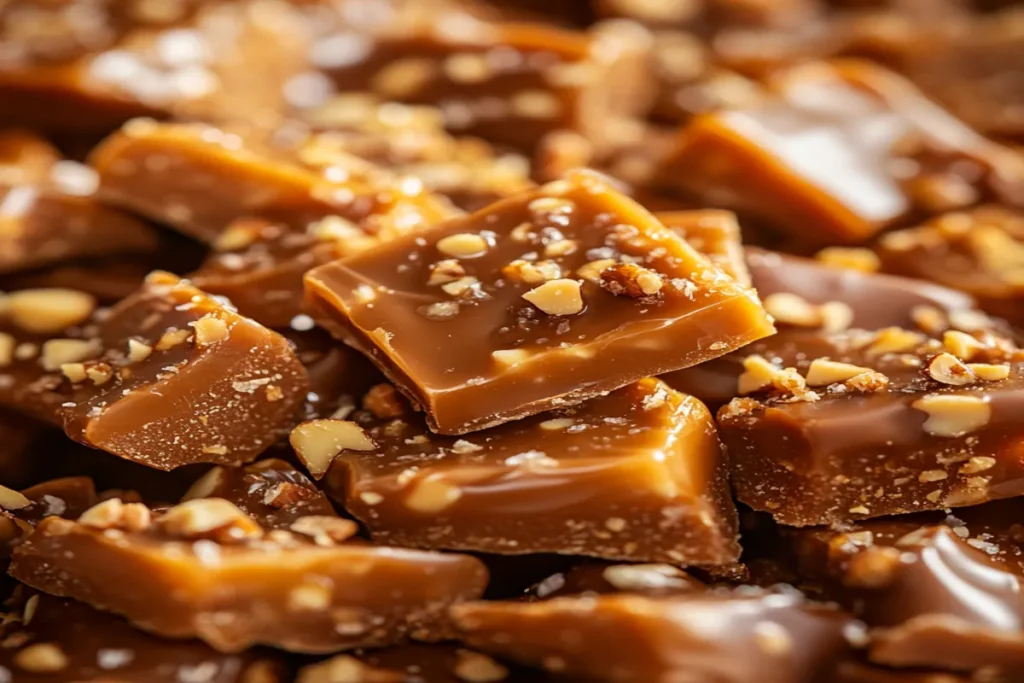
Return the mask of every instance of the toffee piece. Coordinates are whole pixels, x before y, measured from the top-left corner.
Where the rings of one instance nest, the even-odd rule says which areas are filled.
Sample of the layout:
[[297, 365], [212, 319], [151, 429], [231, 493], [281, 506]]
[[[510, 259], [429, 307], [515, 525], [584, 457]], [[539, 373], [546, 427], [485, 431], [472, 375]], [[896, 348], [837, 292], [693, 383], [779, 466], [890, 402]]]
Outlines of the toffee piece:
[[559, 553], [638, 561], [709, 565], [728, 564], [737, 561], [736, 514], [729, 497], [723, 455], [710, 414], [698, 400], [673, 391], [657, 380], [647, 379], [579, 406], [536, 416], [458, 438], [428, 433], [420, 417], [406, 410], [384, 411], [373, 391], [363, 402], [389, 420], [354, 414], [370, 444], [367, 450], [343, 450], [328, 478], [328, 489], [343, 500], [345, 508], [365, 524], [376, 542], [499, 553]]
[[560, 598], [531, 603], [472, 603], [452, 609], [465, 642], [477, 649], [554, 672], [624, 683], [668, 683], [681, 680], [713, 680], [725, 683], [814, 683], [827, 674], [850, 649], [844, 635], [852, 621], [837, 611], [809, 603], [793, 593], [722, 592], [655, 598], [627, 594]]
[[[774, 97], [754, 106], [697, 117], [681, 131], [675, 148], [667, 157], [660, 172], [660, 184], [696, 196], [715, 205], [741, 210], [783, 231], [802, 244], [860, 243], [887, 227], [920, 213], [929, 213], [972, 205], [992, 194], [1001, 194], [1004, 185], [1021, 186], [1020, 158], [1008, 148], [989, 142], [925, 98], [908, 82], [882, 68], [865, 63], [839, 62], [799, 67], [774, 79]], [[912, 172], [902, 175], [900, 163]]]
[[751, 286], [751, 274], [745, 262], [740, 230], [735, 214], [727, 211], [709, 210], [692, 211], [659, 212], [655, 214], [656, 218], [683, 238], [695, 249], [706, 256], [713, 263], [743, 286]]
[[1012, 499], [954, 511], [951, 515], [932, 514], [862, 522], [843, 530], [786, 530], [783, 536], [791, 542], [802, 578], [818, 587], [824, 599], [839, 601], [872, 627], [868, 649], [869, 658], [882, 665], [971, 671], [983, 669], [994, 679], [1024, 672], [1024, 639], [1021, 635], [1024, 603], [1021, 598], [1021, 584], [1024, 579], [1024, 558], [1020, 546], [1020, 500]]
[[593, 172], [577, 172], [536, 190], [498, 203], [469, 217], [456, 219], [427, 232], [398, 238], [376, 249], [316, 269], [305, 277], [309, 313], [333, 334], [368, 355], [407, 397], [424, 410], [433, 431], [458, 435], [579, 402], [645, 377], [700, 363], [774, 332], [755, 294], [712, 265], [675, 234]]
[[836, 523], [872, 517], [971, 505], [1022, 494], [1024, 484], [1017, 444], [1020, 434], [1022, 351], [1006, 339], [987, 332], [946, 331], [941, 342], [914, 331], [893, 327], [874, 332], [858, 330], [832, 335], [805, 336], [789, 343], [751, 347], [736, 387], [741, 395], [717, 412], [720, 432], [730, 454], [734, 486], [739, 500], [787, 525], [800, 526]]
[[[54, 595], [78, 599], [100, 609], [121, 614], [142, 629], [173, 638], [196, 637], [222, 652], [238, 652], [259, 643], [299, 652], [326, 652], [391, 644], [411, 633], [433, 639], [444, 633], [446, 609], [450, 604], [482, 595], [488, 575], [481, 563], [472, 557], [370, 546], [344, 540], [354, 529], [332, 534], [335, 524], [325, 528], [323, 516], [301, 517], [285, 529], [268, 530], [223, 498], [193, 499], [162, 512], [113, 499], [88, 510], [77, 522], [56, 518], [45, 519], [15, 550], [11, 573], [22, 581]], [[323, 535], [310, 534], [317, 527]]]

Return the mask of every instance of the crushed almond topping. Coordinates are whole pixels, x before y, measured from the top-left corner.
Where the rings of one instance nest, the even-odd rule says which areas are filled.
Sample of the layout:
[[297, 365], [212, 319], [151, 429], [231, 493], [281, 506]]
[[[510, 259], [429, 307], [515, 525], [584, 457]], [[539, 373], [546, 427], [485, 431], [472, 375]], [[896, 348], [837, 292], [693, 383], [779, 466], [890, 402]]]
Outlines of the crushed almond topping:
[[77, 339], [51, 339], [43, 344], [40, 360], [42, 367], [48, 371], [56, 371], [66, 364], [71, 363], [78, 363], [94, 357], [100, 350], [96, 342]]
[[961, 386], [974, 383], [976, 379], [975, 374], [955, 356], [948, 353], [942, 353], [929, 360], [927, 367], [927, 375], [940, 383], [956, 386]]
[[601, 280], [600, 285], [609, 292], [617, 296], [626, 296], [632, 298], [640, 298], [657, 295], [663, 289], [664, 283], [659, 274], [649, 269], [630, 263], [616, 263], [601, 271], [600, 276]]
[[755, 355], [745, 357], [743, 363], [744, 371], [740, 376], [738, 382], [738, 391], [742, 394], [748, 394], [767, 388], [771, 388], [789, 393], [796, 396], [803, 394], [806, 390], [806, 383], [803, 377], [793, 368], [779, 368], [760, 355]]
[[797, 295], [785, 292], [778, 292], [769, 295], [763, 301], [764, 308], [777, 322], [804, 327], [819, 327], [822, 322], [820, 308]]
[[194, 322], [193, 326], [195, 331], [195, 344], [198, 346], [208, 346], [226, 340], [229, 335], [228, 327], [224, 321], [211, 315], [207, 315]]
[[1000, 381], [1009, 378], [1011, 368], [1009, 364], [995, 364], [969, 363], [966, 367], [979, 379], [985, 381]]
[[473, 258], [481, 255], [488, 250], [488, 243], [482, 236], [470, 233], [457, 233], [443, 238], [437, 242], [436, 247], [440, 252], [455, 258]]
[[86, 293], [70, 289], [53, 288], [49, 289], [28, 289], [15, 292], [7, 296], [5, 305], [6, 315], [15, 326], [27, 332], [38, 334], [57, 334], [68, 328], [85, 322], [92, 314], [96, 307], [96, 301], [94, 297]]
[[31, 501], [21, 493], [13, 489], [0, 485], [0, 509], [9, 510], [19, 510], [31, 505]]
[[257, 536], [262, 533], [262, 529], [252, 518], [231, 502], [220, 498], [203, 498], [186, 501], [171, 508], [158, 518], [157, 522], [166, 533], [187, 538], [200, 536], [213, 532], [223, 531], [227, 537], [246, 537]]
[[86, 373], [87, 377], [97, 386], [101, 386], [112, 379], [114, 372], [112, 368], [107, 363], [99, 363], [87, 368]]
[[576, 272], [577, 277], [589, 282], [598, 283], [602, 282], [601, 273], [617, 264], [616, 260], [609, 258], [607, 259], [600, 259], [589, 262], [578, 268]]
[[398, 393], [394, 386], [385, 382], [371, 387], [362, 399], [362, 407], [370, 412], [379, 419], [392, 419], [402, 416], [405, 412], [405, 406], [399, 398]]
[[825, 359], [815, 359], [810, 365], [806, 377], [806, 381], [809, 386], [825, 386], [835, 383], [844, 382], [864, 373], [872, 372], [871, 369], [851, 364], [832, 361]]
[[896, 327], [890, 327], [878, 331], [866, 350], [866, 354], [870, 357], [874, 357], [892, 353], [900, 353], [909, 352], [924, 341], [924, 336], [919, 333]]
[[855, 376], [844, 382], [843, 386], [852, 391], [857, 391], [867, 393], [876, 392], [884, 390], [889, 386], [889, 378], [885, 375], [876, 371], [870, 371]]
[[498, 683], [507, 679], [510, 671], [489, 657], [479, 653], [461, 649], [456, 652], [457, 660], [452, 670], [459, 679], [468, 683]]
[[965, 475], [985, 471], [995, 466], [997, 462], [996, 458], [988, 456], [973, 456], [968, 461], [959, 468], [959, 474]]
[[86, 366], [82, 363], [65, 363], [61, 365], [60, 369], [62, 373], [67, 379], [73, 383], [83, 383], [87, 378]]
[[828, 266], [856, 270], [868, 273], [878, 272], [882, 266], [879, 257], [870, 249], [855, 247], [829, 247], [819, 251], [816, 255], [817, 260]]
[[926, 432], [934, 436], [945, 437], [958, 437], [984, 427], [989, 422], [991, 415], [991, 406], [983, 399], [975, 396], [965, 395], [929, 394], [913, 402], [912, 407], [929, 415], [923, 426]]
[[523, 298], [548, 315], [561, 316], [578, 314], [583, 310], [584, 304], [581, 293], [581, 287], [579, 281], [567, 279], [556, 279], [544, 283], [530, 290], [522, 295]]
[[357, 423], [344, 420], [322, 419], [304, 422], [295, 428], [291, 433], [289, 440], [297, 455], [313, 476], [318, 479], [326, 473], [334, 459], [345, 450], [370, 451], [377, 447], [375, 443]]
[[502, 274], [511, 280], [528, 284], [537, 284], [560, 278], [562, 274], [560, 267], [552, 261], [529, 262], [518, 258], [502, 268]]
[[577, 248], [576, 242], [572, 240], [563, 239], [552, 242], [545, 246], [543, 255], [547, 258], [556, 258], [574, 253]]
[[474, 289], [479, 284], [479, 280], [475, 277], [471, 276], [467, 276], [445, 284], [440, 287], [446, 293], [453, 296], [458, 296]]
[[128, 340], [128, 359], [132, 362], [141, 362], [150, 356], [154, 348], [146, 344], [133, 339]]
[[835, 301], [829, 301], [819, 307], [819, 313], [821, 320], [821, 326], [824, 331], [829, 332], [839, 332], [848, 329], [853, 322], [854, 318], [854, 311], [849, 305], [843, 302]]
[[344, 542], [355, 535], [358, 530], [358, 525], [351, 521], [337, 517], [311, 515], [298, 518], [290, 525], [290, 529], [295, 532], [313, 538], [318, 545], [327, 545]]
[[430, 276], [428, 282], [431, 286], [444, 284], [455, 281], [461, 278], [465, 275], [465, 270], [457, 260], [453, 259], [446, 259], [436, 263], [431, 269]]
[[188, 329], [176, 330], [171, 329], [163, 334], [155, 346], [156, 350], [161, 351], [165, 351], [175, 347], [184, 343], [192, 336], [192, 331]]
[[970, 361], [977, 355], [985, 350], [985, 345], [974, 337], [964, 332], [957, 330], [948, 330], [943, 335], [943, 345], [946, 351], [956, 357], [963, 361]]

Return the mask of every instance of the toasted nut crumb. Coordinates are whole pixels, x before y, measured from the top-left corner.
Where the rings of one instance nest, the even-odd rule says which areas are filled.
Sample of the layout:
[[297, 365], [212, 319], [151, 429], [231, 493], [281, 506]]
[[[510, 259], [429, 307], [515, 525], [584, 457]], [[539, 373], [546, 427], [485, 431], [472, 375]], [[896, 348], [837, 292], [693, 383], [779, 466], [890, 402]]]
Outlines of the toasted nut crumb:
[[443, 285], [440, 288], [446, 293], [453, 296], [458, 296], [475, 288], [479, 284], [479, 280], [475, 277], [471, 276], [467, 276]]
[[933, 306], [920, 305], [922, 306], [916, 306], [911, 309], [911, 318], [916, 326], [921, 330], [930, 335], [937, 335], [947, 329], [949, 321], [943, 312], [939, 309]]
[[198, 346], [208, 346], [226, 340], [229, 335], [228, 327], [224, 321], [211, 315], [207, 315], [194, 322], [195, 338], [195, 344]]
[[128, 343], [128, 350], [129, 348], [128, 359], [132, 362], [141, 362], [150, 356], [153, 350], [151, 346], [133, 339], [130, 339]]
[[870, 514], [870, 509], [863, 505], [859, 505], [850, 508], [849, 512], [853, 514], [867, 515]]
[[179, 330], [171, 329], [164, 333], [158, 341], [155, 348], [160, 351], [165, 351], [184, 343], [192, 335], [192, 331], [188, 329], [183, 329]]
[[437, 513], [446, 509], [456, 502], [462, 495], [462, 490], [457, 486], [447, 482], [435, 476], [428, 476], [419, 480], [406, 498], [405, 503], [409, 509], [423, 513]]
[[936, 381], [953, 386], [962, 386], [975, 382], [976, 378], [972, 372], [957, 358], [953, 355], [948, 353], [941, 353], [930, 360], [927, 366], [927, 374]]
[[780, 323], [806, 327], [818, 327], [822, 322], [821, 314], [818, 306], [810, 303], [798, 295], [785, 292], [779, 292], [768, 295], [763, 301], [764, 309]]
[[370, 451], [377, 447], [375, 443], [357, 423], [344, 420], [322, 419], [304, 422], [295, 428], [291, 433], [289, 440], [299, 458], [315, 478], [320, 478], [326, 473], [334, 459], [345, 450]]
[[881, 264], [879, 257], [872, 251], [866, 248], [844, 247], [828, 247], [816, 253], [816, 259], [828, 266], [850, 269], [868, 273], [873, 273], [879, 271]]
[[870, 371], [858, 375], [850, 379], [843, 383], [847, 389], [866, 393], [881, 391], [887, 388], [889, 384], [889, 378], [884, 374], [874, 371]]
[[363, 492], [359, 494], [360, 499], [366, 504], [372, 506], [382, 503], [384, 499], [381, 494], [374, 492]]
[[896, 327], [891, 327], [877, 331], [874, 340], [866, 349], [866, 353], [869, 357], [878, 356], [890, 353], [901, 353], [910, 351], [923, 341], [924, 337], [919, 333]]
[[56, 334], [71, 326], [85, 322], [93, 312], [96, 306], [96, 299], [89, 294], [75, 290], [58, 288], [49, 289], [30, 289], [18, 291], [8, 295], [6, 307], [8, 316], [13, 324], [25, 331], [36, 334]]
[[457, 258], [473, 258], [481, 255], [488, 250], [488, 243], [481, 235], [469, 233], [457, 233], [443, 238], [437, 242], [436, 247], [441, 253]]
[[921, 472], [917, 479], [922, 483], [928, 483], [943, 480], [948, 477], [948, 473], [943, 470], [936, 469], [934, 470], [929, 470]]
[[59, 646], [52, 643], [37, 643], [28, 646], [16, 653], [13, 658], [13, 662], [21, 669], [28, 672], [39, 674], [54, 673], [65, 669], [68, 664], [68, 659]]
[[341, 543], [355, 535], [358, 530], [358, 525], [351, 521], [337, 517], [313, 515], [298, 518], [290, 525], [290, 529], [295, 532], [313, 538], [320, 545], [328, 545], [332, 543]]
[[40, 360], [42, 367], [48, 371], [55, 371], [68, 363], [76, 363], [90, 359], [98, 353], [99, 349], [97, 342], [78, 339], [53, 339], [44, 343]]
[[844, 382], [863, 373], [871, 372], [871, 369], [851, 364], [832, 361], [825, 359], [815, 359], [810, 365], [806, 377], [806, 381], [809, 386], [825, 386], [839, 382]]
[[544, 249], [544, 256], [547, 258], [555, 258], [568, 255], [573, 253], [577, 250], [577, 245], [575, 241], [566, 239], [562, 239], [547, 244]]
[[60, 369], [63, 375], [70, 381], [74, 383], [79, 383], [84, 382], [88, 378], [87, 374], [86, 367], [83, 363], [65, 363], [61, 365]]
[[575, 274], [580, 278], [588, 282], [597, 283], [601, 283], [601, 273], [617, 264], [616, 260], [610, 259], [601, 259], [589, 262], [578, 268]]
[[465, 275], [465, 270], [457, 260], [453, 259], [446, 259], [436, 263], [431, 269], [428, 285], [437, 285], [449, 283], [457, 280]]
[[584, 304], [581, 293], [580, 283], [576, 280], [564, 279], [557, 279], [546, 282], [523, 294], [521, 296], [546, 314], [560, 316], [578, 314], [583, 310]]
[[635, 298], [639, 298], [656, 295], [663, 289], [664, 283], [660, 275], [649, 269], [630, 263], [616, 263], [600, 272], [601, 286], [614, 295]]
[[21, 493], [13, 489], [0, 485], [0, 508], [7, 510], [17, 510], [22, 509], [31, 505], [31, 501]]
[[829, 332], [839, 332], [848, 329], [854, 320], [854, 312], [852, 308], [844, 302], [836, 301], [829, 301], [819, 307], [819, 313], [821, 320], [821, 326], [824, 331]]
[[223, 530], [229, 534], [241, 537], [258, 535], [263, 531], [257, 523], [234, 504], [226, 500], [218, 498], [192, 499], [168, 509], [157, 521], [167, 533], [184, 537], [194, 537]]
[[509, 672], [506, 668], [487, 656], [479, 653], [461, 649], [457, 651], [457, 660], [452, 670], [459, 679], [468, 683], [497, 683], [507, 679]]
[[278, 385], [266, 385], [265, 391], [268, 402], [276, 402], [281, 400], [285, 397], [283, 391]]
[[146, 530], [151, 525], [151, 512], [146, 506], [138, 503], [124, 503], [119, 499], [114, 498], [101, 502], [85, 511], [79, 518], [79, 523], [85, 526], [98, 529], [109, 529], [113, 528], [136, 532]]
[[744, 371], [738, 379], [738, 391], [742, 394], [752, 393], [763, 389], [772, 387], [796, 395], [802, 394], [806, 389], [806, 383], [803, 377], [793, 368], [778, 368], [763, 357], [757, 354], [746, 357], [743, 361]]
[[14, 337], [7, 333], [0, 332], [0, 367], [5, 367], [11, 365], [14, 360], [14, 353], [17, 343]]
[[972, 336], [964, 332], [957, 330], [948, 330], [943, 335], [943, 345], [946, 351], [963, 361], [969, 361], [975, 357], [980, 352], [984, 351], [985, 347], [981, 342]]
[[324, 586], [318, 583], [305, 582], [293, 587], [289, 594], [289, 609], [296, 611], [317, 611], [327, 609], [331, 603], [331, 592]]
[[444, 320], [452, 318], [459, 315], [460, 309], [459, 304], [454, 301], [444, 301], [418, 307], [416, 311], [428, 319], [435, 320]]
[[467, 440], [463, 439], [457, 439], [451, 447], [452, 452], [460, 454], [478, 452], [484, 449], [482, 447]]
[[978, 378], [984, 381], [999, 381], [1007, 379], [1010, 374], [1010, 368], [1009, 364], [997, 364], [969, 363], [966, 367]]
[[87, 377], [97, 386], [101, 386], [112, 379], [114, 372], [110, 365], [103, 363], [98, 363], [87, 368], [86, 373]]
[[518, 258], [502, 268], [502, 274], [511, 280], [528, 284], [536, 284], [560, 278], [562, 274], [558, 265], [550, 261], [529, 262]]
[[397, 390], [391, 384], [383, 383], [371, 387], [362, 399], [362, 408], [371, 412], [377, 419], [392, 419], [402, 416], [405, 412], [405, 407], [398, 396]]
[[991, 415], [991, 406], [983, 399], [975, 396], [930, 394], [912, 403], [912, 407], [926, 413], [928, 417], [923, 426], [924, 430], [931, 435], [943, 437], [958, 437], [984, 427], [989, 422]]
[[566, 429], [574, 425], [576, 421], [571, 418], [556, 418], [541, 422], [539, 426], [542, 430], [554, 431]]
[[990, 469], [996, 465], [997, 461], [994, 457], [986, 456], [973, 456], [968, 461], [959, 468], [959, 474], [972, 474]]

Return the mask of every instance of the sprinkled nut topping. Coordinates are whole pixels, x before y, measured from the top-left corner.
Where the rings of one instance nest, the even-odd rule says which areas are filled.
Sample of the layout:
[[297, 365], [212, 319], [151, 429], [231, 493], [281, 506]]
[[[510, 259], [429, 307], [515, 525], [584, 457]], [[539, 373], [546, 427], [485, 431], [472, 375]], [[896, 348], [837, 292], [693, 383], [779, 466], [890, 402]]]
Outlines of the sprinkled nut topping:
[[457, 260], [453, 259], [447, 259], [438, 262], [432, 267], [428, 283], [430, 285], [440, 285], [455, 281], [461, 278], [465, 275], [465, 270]]
[[851, 364], [838, 362], [822, 359], [815, 359], [811, 364], [806, 376], [808, 386], [826, 386], [834, 383], [846, 381], [864, 373], [871, 372], [871, 369]]
[[600, 275], [602, 287], [614, 295], [638, 298], [657, 295], [662, 289], [664, 285], [661, 277], [653, 271], [634, 264], [621, 263], [612, 265], [601, 271]]
[[926, 432], [934, 436], [945, 437], [957, 437], [977, 430], [987, 425], [991, 417], [991, 406], [983, 399], [975, 396], [931, 394], [913, 402], [912, 407], [929, 415], [923, 427]]
[[21, 493], [10, 488], [0, 485], [0, 508], [7, 510], [19, 510], [27, 507], [32, 504], [29, 499]]
[[40, 359], [42, 367], [48, 371], [56, 371], [66, 364], [77, 363], [93, 358], [100, 350], [95, 342], [78, 339], [53, 339], [44, 343]]
[[880, 258], [870, 249], [853, 247], [829, 247], [818, 252], [815, 257], [821, 262], [828, 266], [849, 269], [869, 273], [877, 272], [881, 266]]
[[68, 665], [68, 658], [58, 645], [50, 643], [37, 643], [28, 646], [16, 653], [13, 658], [14, 663], [22, 670], [36, 674], [43, 674], [54, 673], [65, 669]]
[[214, 532], [223, 531], [222, 537], [240, 538], [258, 536], [262, 530], [256, 522], [230, 501], [217, 498], [203, 498], [186, 501], [170, 509], [158, 518], [157, 522], [166, 533], [187, 538], [194, 538]]
[[522, 297], [548, 315], [564, 316], [578, 314], [583, 310], [584, 304], [581, 293], [580, 283], [576, 280], [564, 279], [555, 279], [547, 282], [523, 294]]
[[357, 423], [345, 420], [321, 419], [302, 423], [292, 431], [289, 440], [297, 455], [315, 478], [320, 478], [326, 473], [334, 459], [345, 450], [368, 451], [376, 448], [376, 444]]
[[83, 323], [91, 316], [96, 306], [96, 301], [91, 295], [74, 290], [53, 288], [22, 290], [8, 295], [6, 301], [6, 314], [14, 325], [27, 332], [38, 334], [58, 334], [69, 327]]
[[480, 256], [488, 250], [488, 245], [486, 240], [478, 234], [466, 233], [457, 233], [443, 238], [438, 241], [436, 247], [443, 254], [456, 258], [472, 258]]
[[439, 513], [447, 509], [462, 497], [462, 491], [459, 487], [440, 478], [432, 476], [428, 476], [417, 481], [413, 489], [407, 496], [404, 504], [410, 509], [420, 513]]
[[229, 335], [229, 331], [225, 322], [213, 316], [208, 315], [201, 318], [194, 323], [195, 337], [195, 342], [197, 346], [208, 346], [226, 340]]
[[959, 386], [970, 384], [976, 381], [974, 373], [955, 356], [948, 353], [942, 353], [931, 359], [927, 366], [927, 373], [933, 379], [948, 385]]
[[457, 660], [454, 667], [454, 673], [459, 679], [468, 683], [496, 683], [506, 680], [509, 674], [508, 670], [486, 655], [465, 650], [457, 650]]

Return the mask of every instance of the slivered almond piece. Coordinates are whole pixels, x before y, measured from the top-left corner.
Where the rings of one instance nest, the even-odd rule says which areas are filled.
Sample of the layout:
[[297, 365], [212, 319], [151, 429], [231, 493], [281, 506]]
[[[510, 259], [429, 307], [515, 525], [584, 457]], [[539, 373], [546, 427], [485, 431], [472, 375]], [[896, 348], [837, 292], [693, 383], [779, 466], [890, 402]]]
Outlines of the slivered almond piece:
[[927, 414], [928, 418], [923, 425], [924, 430], [933, 436], [948, 437], [958, 437], [986, 426], [991, 418], [991, 406], [981, 398], [974, 396], [939, 394], [929, 394], [913, 402], [912, 407]]
[[96, 308], [96, 301], [93, 296], [76, 290], [60, 288], [28, 289], [15, 292], [7, 296], [5, 309], [12, 323], [21, 329], [34, 334], [56, 334], [69, 327], [85, 322]]
[[837, 362], [825, 359], [816, 359], [811, 363], [806, 376], [806, 381], [809, 386], [825, 386], [835, 383], [844, 382], [864, 373], [872, 372], [871, 369], [847, 363]]
[[368, 451], [376, 448], [376, 444], [357, 423], [345, 420], [321, 419], [304, 422], [297, 426], [291, 433], [289, 440], [297, 455], [313, 476], [318, 479], [325, 474], [336, 457], [346, 450]]
[[556, 279], [544, 283], [522, 295], [522, 297], [548, 315], [571, 315], [579, 313], [583, 310], [584, 304], [581, 293], [580, 283], [576, 280], [564, 279]]

